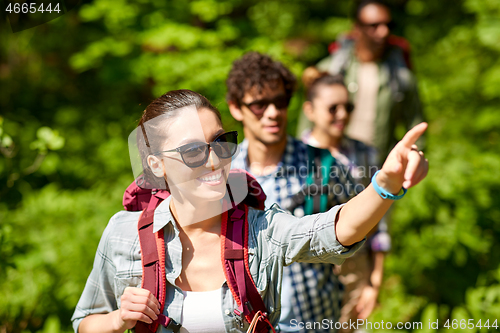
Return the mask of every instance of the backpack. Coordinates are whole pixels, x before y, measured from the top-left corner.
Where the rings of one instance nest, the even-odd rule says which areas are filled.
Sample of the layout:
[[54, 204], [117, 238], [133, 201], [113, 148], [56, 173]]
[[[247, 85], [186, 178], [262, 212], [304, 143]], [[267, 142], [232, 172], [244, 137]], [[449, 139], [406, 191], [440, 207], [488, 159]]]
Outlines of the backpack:
[[[230, 205], [230, 209], [223, 209], [228, 213], [222, 215], [221, 230], [221, 241], [224, 245], [223, 264], [227, 283], [238, 306], [234, 311], [242, 329], [244, 318], [250, 325], [248, 332], [257, 332], [262, 333], [269, 332], [270, 329], [275, 332], [267, 317], [267, 310], [250, 274], [248, 262], [248, 206], [263, 210], [266, 196], [255, 178], [243, 170], [235, 169], [230, 171], [229, 178], [238, 179], [237, 183], [248, 187], [248, 194], [240, 204], [234, 204], [229, 186], [227, 195], [223, 202], [226, 208]], [[181, 326], [172, 319], [163, 315], [166, 293], [165, 256], [166, 256], [163, 229], [153, 234], [153, 223], [154, 211], [159, 204], [171, 194], [165, 190], [154, 190], [139, 188], [134, 181], [127, 189], [124, 195], [123, 204], [127, 211], [143, 211], [139, 220], [138, 227], [139, 238], [141, 249], [141, 258], [143, 270], [141, 287], [148, 290], [157, 298], [161, 305], [160, 314], [157, 320], [150, 324], [138, 321], [135, 327], [136, 333], [155, 333], [159, 324], [177, 333]]]
[[[402, 56], [404, 64], [408, 69], [413, 70], [413, 65], [411, 61], [411, 47], [409, 42], [404, 38], [399, 36], [393, 35], [389, 35], [387, 42], [389, 47], [395, 47], [400, 49]], [[355, 41], [354, 37], [351, 33], [347, 33], [339, 38], [339, 39], [329, 44], [328, 49], [329, 54], [334, 54], [345, 49], [349, 49], [353, 48]], [[335, 67], [331, 69], [335, 72], [339, 72], [343, 74], [346, 68], [343, 68], [349, 64], [343, 63], [349, 61], [345, 57], [341, 62], [339, 66], [335, 66]]]

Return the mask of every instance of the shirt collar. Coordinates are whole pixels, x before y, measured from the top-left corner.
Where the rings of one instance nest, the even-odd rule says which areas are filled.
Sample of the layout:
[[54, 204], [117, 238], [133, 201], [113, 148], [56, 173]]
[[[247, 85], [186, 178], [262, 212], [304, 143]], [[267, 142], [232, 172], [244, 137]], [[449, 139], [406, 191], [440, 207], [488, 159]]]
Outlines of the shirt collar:
[[155, 233], [164, 227], [169, 223], [171, 223], [175, 226], [173, 217], [169, 207], [171, 199], [171, 195], [169, 197], [162, 201], [157, 207], [154, 212], [153, 227], [153, 232]]

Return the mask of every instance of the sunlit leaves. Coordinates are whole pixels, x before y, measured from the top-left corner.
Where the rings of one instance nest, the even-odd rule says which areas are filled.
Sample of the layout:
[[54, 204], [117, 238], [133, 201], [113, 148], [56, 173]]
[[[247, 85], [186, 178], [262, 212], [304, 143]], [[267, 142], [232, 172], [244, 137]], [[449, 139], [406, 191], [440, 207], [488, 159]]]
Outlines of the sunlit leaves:
[[64, 138], [60, 136], [58, 132], [53, 130], [49, 127], [44, 127], [38, 128], [37, 133], [37, 140], [31, 143], [30, 148], [34, 150], [38, 150], [41, 153], [45, 153], [49, 150], [58, 150], [63, 147], [65, 142]]
[[[327, 45], [352, 26], [348, 14], [351, 0], [276, 1], [210, 0], [183, 1], [163, 0], [94, 0], [47, 24], [15, 34], [2, 34], [0, 41], [0, 182], [0, 302], [0, 331], [4, 330], [4, 322], [24, 332], [70, 331], [69, 320], [90, 268], [98, 238], [108, 218], [120, 208], [121, 193], [132, 179], [126, 138], [135, 127], [142, 111], [151, 100], [169, 90], [183, 88], [192, 89], [205, 95], [221, 110], [224, 126], [228, 129], [240, 128], [227, 109], [224, 83], [232, 61], [248, 50], [258, 50], [284, 62], [297, 76], [308, 66], [327, 56]], [[500, 66], [499, 31], [500, 3], [496, 0], [435, 1], [426, 0], [395, 1], [397, 32], [408, 38], [412, 46], [411, 54], [426, 115], [430, 124], [425, 152], [430, 161], [429, 177], [395, 205], [390, 229], [394, 246], [387, 258], [384, 288], [380, 298], [381, 306], [372, 321], [422, 321], [430, 319], [462, 318], [468, 314], [483, 321], [500, 312], [500, 253], [500, 116]], [[289, 132], [294, 133], [294, 122], [301, 110], [303, 91], [299, 91], [288, 110]], [[43, 156], [41, 164], [35, 164], [38, 155]]]

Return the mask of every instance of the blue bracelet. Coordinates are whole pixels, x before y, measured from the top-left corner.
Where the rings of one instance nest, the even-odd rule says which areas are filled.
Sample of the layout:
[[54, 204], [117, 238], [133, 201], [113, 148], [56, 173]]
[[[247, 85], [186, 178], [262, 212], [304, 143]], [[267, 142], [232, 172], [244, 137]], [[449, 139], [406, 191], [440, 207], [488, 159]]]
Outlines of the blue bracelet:
[[371, 180], [372, 185], [376, 192], [384, 199], [398, 200], [400, 199], [406, 194], [407, 190], [406, 188], [402, 187], [403, 193], [400, 195], [394, 195], [379, 186], [376, 181], [376, 177], [380, 170], [378, 170], [373, 176]]

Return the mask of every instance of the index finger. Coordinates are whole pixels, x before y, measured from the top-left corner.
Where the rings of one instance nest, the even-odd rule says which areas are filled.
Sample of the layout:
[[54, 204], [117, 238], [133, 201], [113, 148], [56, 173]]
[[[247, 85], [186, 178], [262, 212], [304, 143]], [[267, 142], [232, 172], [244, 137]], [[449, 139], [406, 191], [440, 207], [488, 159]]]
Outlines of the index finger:
[[409, 148], [411, 148], [412, 145], [416, 143], [416, 142], [425, 131], [427, 129], [428, 125], [427, 123], [423, 122], [414, 127], [409, 131], [405, 134], [405, 136], [401, 139], [400, 143]]

